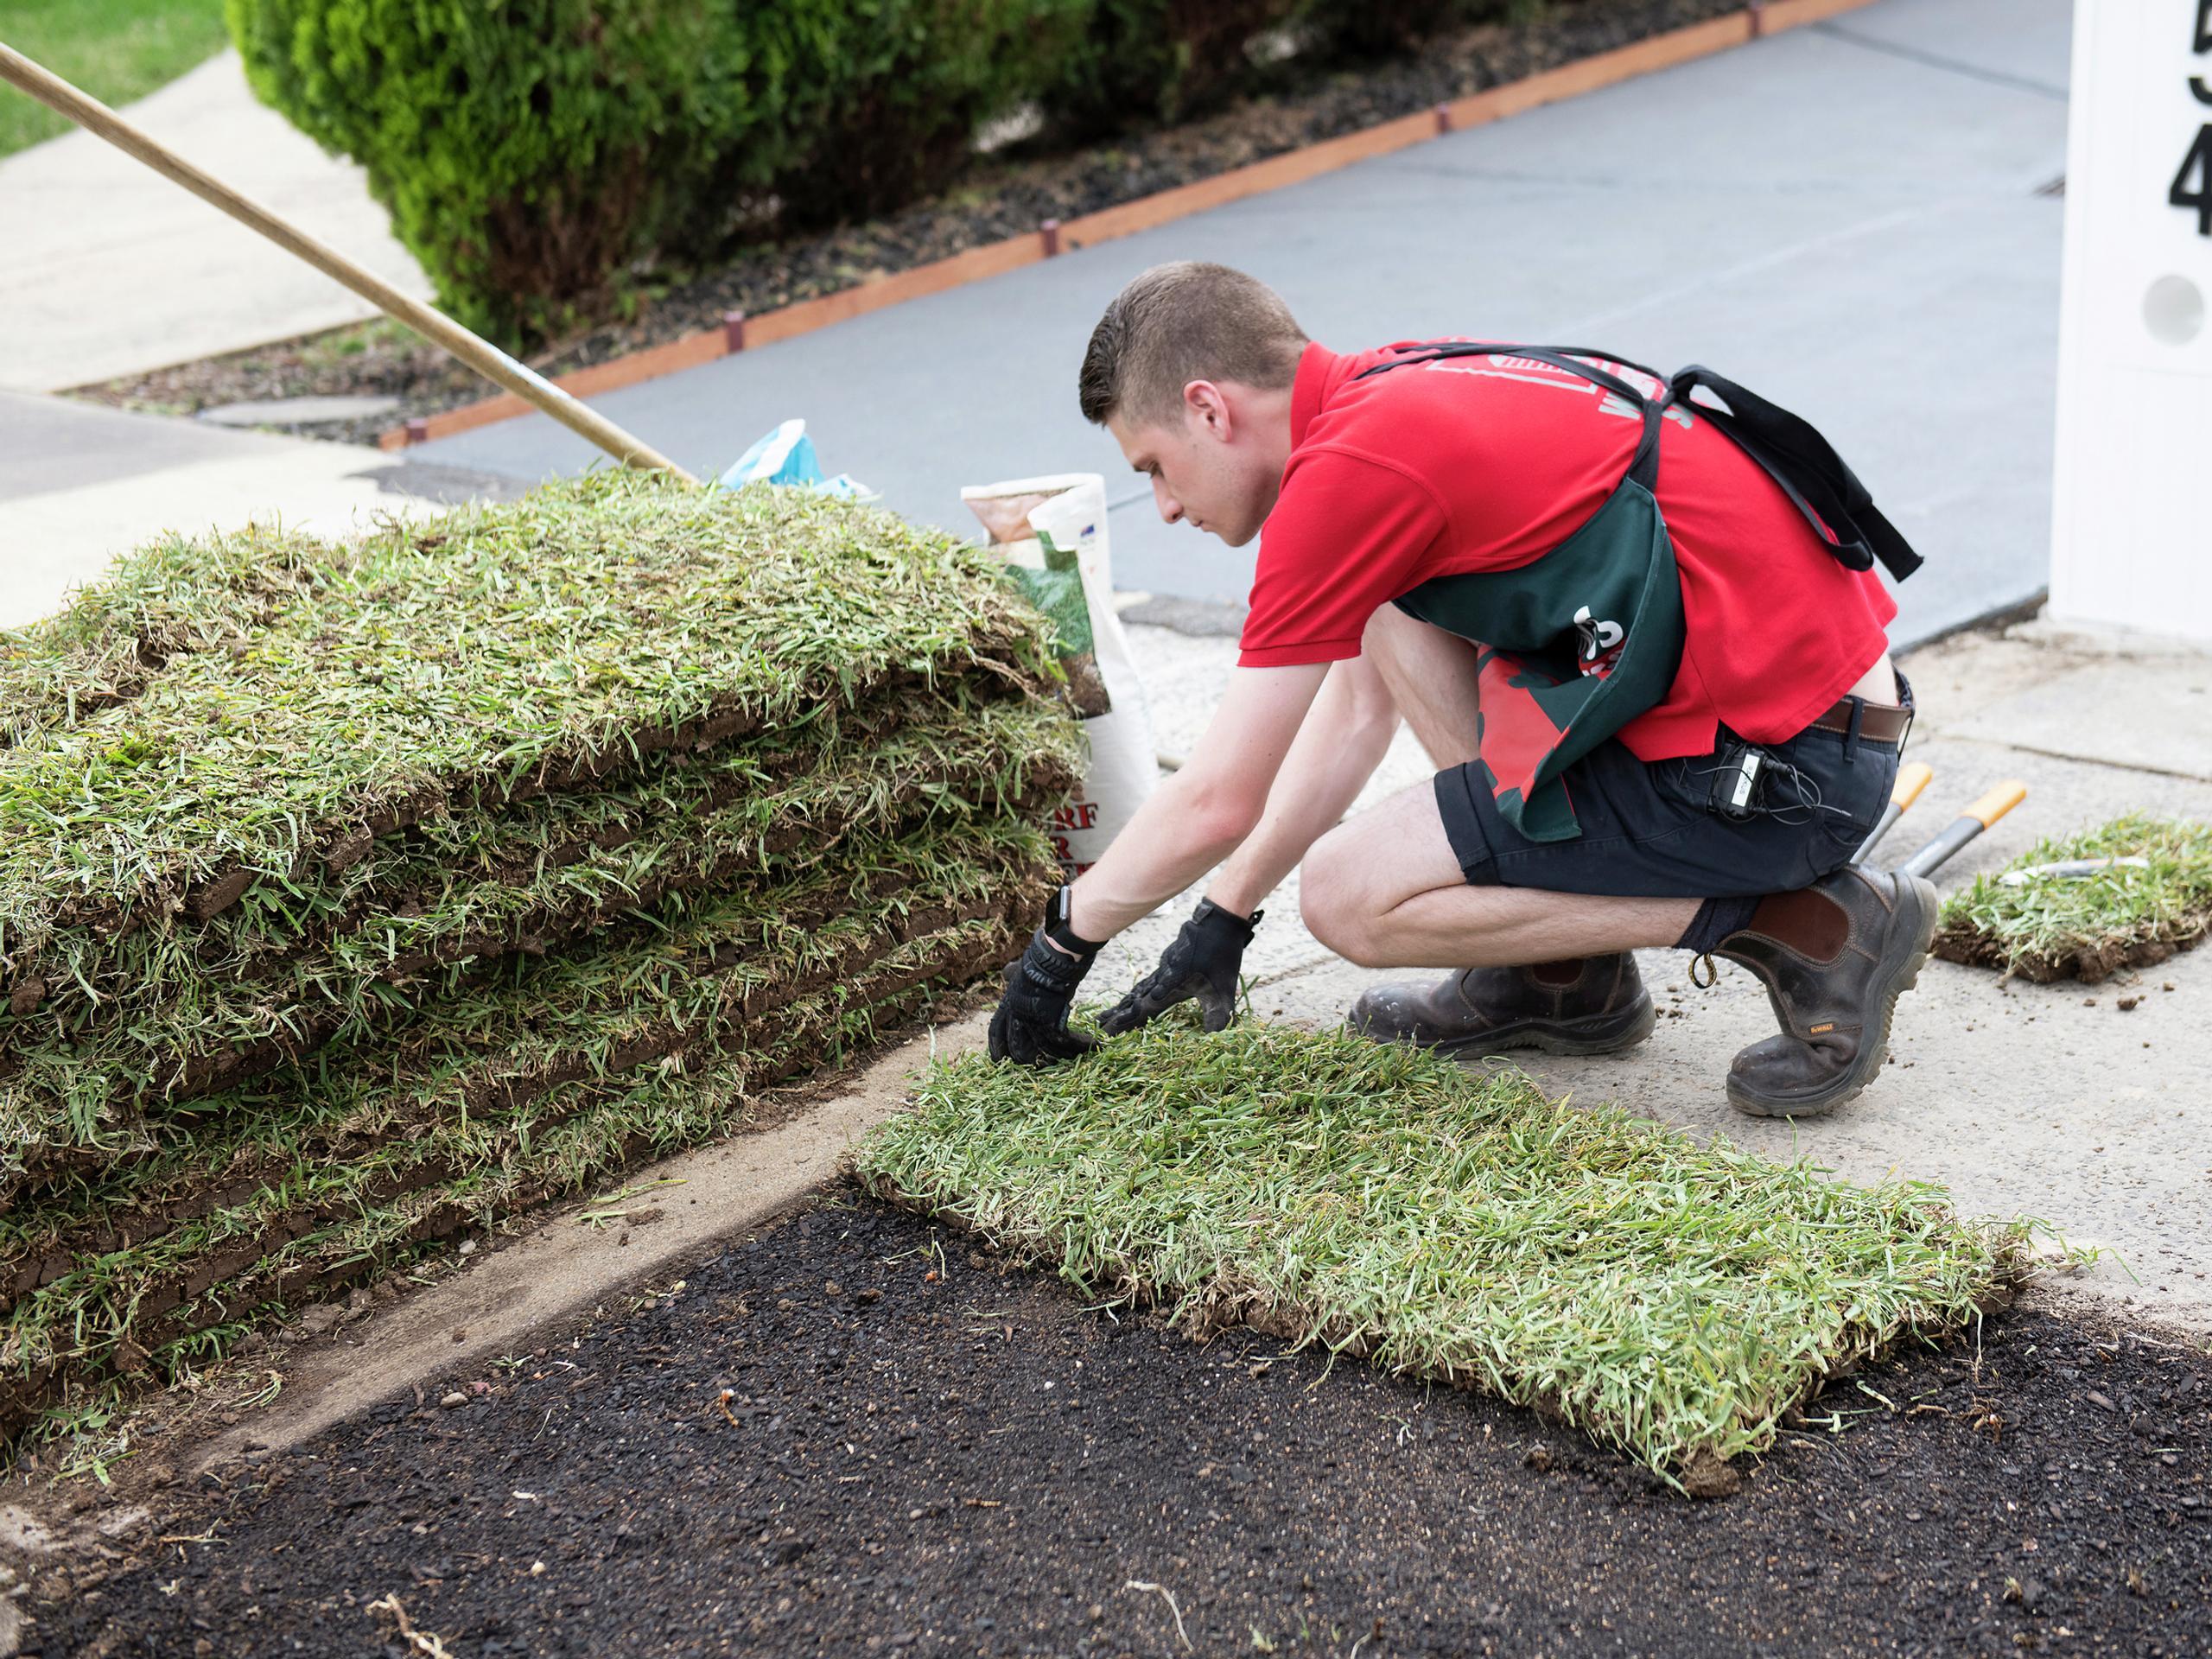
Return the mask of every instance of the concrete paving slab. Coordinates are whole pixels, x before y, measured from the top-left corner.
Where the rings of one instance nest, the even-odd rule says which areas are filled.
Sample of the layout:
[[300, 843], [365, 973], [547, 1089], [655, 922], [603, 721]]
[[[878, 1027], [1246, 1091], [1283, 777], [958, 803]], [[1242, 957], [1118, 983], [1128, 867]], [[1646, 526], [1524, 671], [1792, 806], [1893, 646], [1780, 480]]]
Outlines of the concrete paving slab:
[[389, 414], [401, 406], [397, 396], [346, 395], [325, 397], [306, 397], [227, 404], [198, 410], [195, 419], [223, 427], [250, 429], [266, 425], [299, 426], [367, 418]]
[[2056, 673], [1950, 728], [1959, 735], [2138, 772], [2177, 773], [2212, 781], [2212, 663], [2201, 656], [2176, 657], [2170, 674], [2146, 673], [2142, 658], [2088, 664]]
[[[53, 391], [283, 339], [375, 315], [365, 301], [98, 137], [77, 130], [0, 162], [0, 387]], [[429, 298], [432, 288], [413, 257], [391, 237], [386, 212], [369, 196], [362, 169], [333, 157], [251, 94], [237, 53], [228, 50], [121, 112], [194, 163], [416, 297]]]
[[193, 422], [122, 410], [61, 398], [0, 391], [0, 500], [92, 485], [156, 470], [251, 454], [278, 454], [285, 448], [282, 440], [208, 430]]
[[[1189, 257], [1234, 262], [1278, 285], [1313, 335], [1339, 347], [1411, 336], [1472, 331], [1604, 346], [1660, 365], [1707, 360], [1809, 415], [1827, 430], [1931, 561], [1901, 593], [1900, 639], [1923, 638], [2031, 596], [2045, 582], [2061, 206], [2032, 192], [2063, 168], [2064, 103], [1969, 71], [1979, 67], [2063, 84], [2070, 7], [2062, 0], [1888, 0], [1853, 15], [1895, 43], [1959, 58], [1962, 70], [1803, 29], [1001, 277], [607, 396], [598, 406], [690, 466], [721, 467], [760, 432], [793, 413], [808, 416], [829, 465], [867, 478], [902, 513], [966, 532], [959, 485], [1044, 470], [1098, 469], [1109, 478], [1117, 579], [1124, 588], [1233, 602], [1245, 596], [1255, 554], [1158, 524], [1147, 490], [1073, 407], [1074, 370], [1097, 312], [1127, 278], [1158, 260]], [[535, 416], [437, 442], [418, 454], [533, 480], [593, 463], [587, 445]]]
[[2065, 97], [2070, 72], [2070, 18], [2063, 7], [2028, 8], [2010, 0], [1967, 0], [1963, 3], [1929, 3], [1929, 0], [1916, 0], [1868, 12], [1847, 14], [1815, 26], [1815, 33], [1909, 55], [1931, 66], [1992, 76], [2056, 99]]

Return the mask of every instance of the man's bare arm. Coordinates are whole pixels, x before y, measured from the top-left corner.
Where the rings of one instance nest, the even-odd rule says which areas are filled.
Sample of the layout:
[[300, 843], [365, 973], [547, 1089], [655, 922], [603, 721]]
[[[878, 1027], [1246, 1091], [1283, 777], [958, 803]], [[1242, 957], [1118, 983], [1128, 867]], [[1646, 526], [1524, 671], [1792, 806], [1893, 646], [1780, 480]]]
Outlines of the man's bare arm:
[[1271, 789], [1262, 821], [1211, 880], [1206, 895], [1215, 905], [1238, 916], [1249, 916], [1300, 861], [1312, 844], [1339, 822], [1380, 764], [1400, 723], [1396, 703], [1373, 664], [1361, 657], [1334, 663]]
[[1103, 942], [1153, 912], [1230, 855], [1260, 824], [1277, 779], [1330, 670], [1325, 664], [1293, 667], [1236, 669], [1220, 706], [1188, 760], [1149, 798], [1096, 863], [1073, 885], [1069, 926], [1082, 938]]

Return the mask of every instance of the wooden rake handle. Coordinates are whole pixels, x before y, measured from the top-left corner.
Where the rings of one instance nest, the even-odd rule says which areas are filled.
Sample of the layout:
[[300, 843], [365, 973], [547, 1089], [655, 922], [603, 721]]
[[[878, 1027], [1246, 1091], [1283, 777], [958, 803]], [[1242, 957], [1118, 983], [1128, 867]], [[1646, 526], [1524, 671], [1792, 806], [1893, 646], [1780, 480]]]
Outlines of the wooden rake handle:
[[666, 471], [696, 486], [700, 480], [531, 369], [437, 310], [413, 298], [188, 162], [100, 103], [12, 48], [0, 43], [0, 79], [118, 148], [342, 284], [505, 389], [530, 403], [616, 459], [633, 467]]

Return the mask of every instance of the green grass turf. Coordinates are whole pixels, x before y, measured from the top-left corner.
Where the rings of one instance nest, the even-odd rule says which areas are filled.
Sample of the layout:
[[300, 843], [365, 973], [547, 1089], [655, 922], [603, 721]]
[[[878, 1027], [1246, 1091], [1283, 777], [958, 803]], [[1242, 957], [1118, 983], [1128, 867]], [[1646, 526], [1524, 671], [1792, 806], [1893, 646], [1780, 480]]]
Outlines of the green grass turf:
[[1861, 1189], [1806, 1164], [1776, 1165], [1719, 1140], [1710, 1145], [1611, 1108], [1550, 1101], [1517, 1070], [1476, 1071], [1403, 1046], [1377, 1046], [1351, 1034], [1242, 1025], [1217, 1036], [1160, 1027], [1113, 1041], [1080, 1062], [1036, 1073], [969, 1056], [935, 1066], [918, 1083], [910, 1109], [871, 1134], [855, 1154], [859, 1174], [881, 1194], [964, 1222], [991, 1240], [1057, 1268], [1088, 1297], [1158, 1300], [1198, 1334], [1236, 1322], [1370, 1359], [1389, 1370], [1482, 1389], [1555, 1414], [1697, 1491], [1727, 1458], [1770, 1444], [1779, 1418], [1830, 1373], [1910, 1332], [1931, 1333], [1968, 1322], [2024, 1267], [2026, 1224], [1983, 1228], [1959, 1220], [1941, 1189], [1907, 1181]]
[[2073, 860], [2128, 856], [2145, 857], [2149, 868], [2111, 868], [2083, 879], [2037, 881], [2010, 887], [1986, 874], [1946, 899], [1934, 948], [1936, 954], [1955, 961], [1991, 966], [2041, 982], [2071, 976], [2093, 983], [2128, 965], [2159, 961], [2196, 942], [2212, 925], [2212, 825], [2131, 815], [2073, 835], [2045, 839], [2005, 867], [2007, 871]]
[[941, 992], [1011, 950], [1018, 930], [995, 916], [958, 922], [895, 947], [864, 974], [781, 1007], [776, 1018], [710, 1060], [650, 1066], [626, 1077], [577, 1079], [505, 1110], [459, 1116], [340, 1163], [308, 1158], [221, 1207], [167, 1232], [79, 1259], [67, 1277], [16, 1301], [0, 1332], [0, 1435], [36, 1440], [127, 1376], [169, 1382], [291, 1309], [408, 1264], [458, 1231], [505, 1224], [549, 1200], [582, 1191], [629, 1166], [741, 1128], [761, 1093], [787, 1078], [861, 1058]]
[[461, 1109], [554, 1076], [607, 1071], [638, 1063], [627, 1052], [677, 1032], [709, 1039], [721, 1023], [763, 1013], [753, 1001], [803, 990], [888, 946], [912, 918], [969, 901], [1035, 908], [1051, 886], [1049, 849], [1039, 831], [1027, 825], [986, 819], [944, 823], [907, 836], [850, 836], [817, 867], [777, 887], [714, 888], [664, 901], [597, 950], [515, 958], [489, 976], [449, 968], [417, 993], [419, 1014], [390, 1042], [372, 1033], [340, 1051], [321, 1050], [263, 1090], [253, 1084], [182, 1107], [139, 1109], [108, 1097], [81, 1113], [51, 1094], [16, 1088], [0, 1096], [0, 1187], [11, 1201], [0, 1213], [0, 1241], [14, 1230], [37, 1192], [119, 1175], [127, 1185], [149, 1176], [160, 1147], [181, 1146], [194, 1160], [208, 1159], [223, 1143], [209, 1127], [229, 1116], [323, 1118], [352, 1085], [377, 1090], [384, 1077], [407, 1077], [416, 1094], [374, 1093], [379, 1103], [415, 1096], [422, 1117]]
[[64, 611], [32, 625], [0, 631], [0, 749], [60, 728], [139, 694], [170, 657], [244, 645], [251, 632], [314, 585], [334, 578], [353, 560], [350, 552], [297, 533], [252, 525], [235, 535], [200, 542], [171, 533], [118, 561], [100, 582], [74, 596]]
[[878, 690], [973, 675], [1039, 686], [1054, 675], [1042, 620], [1017, 598], [987, 555], [880, 512], [789, 490], [700, 491], [637, 473], [609, 472], [539, 490], [520, 502], [458, 512], [430, 531], [397, 527], [365, 543], [354, 562], [289, 603], [238, 647], [175, 656], [134, 697], [88, 720], [35, 732], [0, 753], [0, 956], [36, 950], [56, 925], [112, 925], [195, 900], [204, 911], [242, 873], [288, 874], [316, 857], [341, 866], [388, 832], [459, 804], [532, 791], [636, 762], [645, 751], [740, 736]]
[[[393, 1023], [425, 999], [449, 993], [454, 963], [484, 970], [501, 954], [559, 947], [614, 912], [703, 886], [777, 880], [834, 854], [848, 829], [914, 830], [1046, 807], [1079, 772], [1079, 738], [1053, 705], [1019, 700], [976, 704], [939, 694], [912, 694], [906, 723], [880, 741], [842, 734], [826, 721], [819, 749], [799, 748], [796, 734], [776, 739], [802, 762], [779, 779], [756, 747], [670, 766], [630, 786], [537, 798], [499, 815], [480, 809], [426, 824], [408, 855], [369, 859], [321, 882], [267, 883], [206, 927], [150, 927], [92, 947], [109, 953], [100, 1002], [64, 999], [0, 1027], [12, 1052], [0, 1090], [0, 1122], [34, 1121], [41, 1106], [90, 1130], [113, 1102], [149, 1095], [178, 1101], [225, 1084], [248, 1065], [266, 1065]], [[292, 950], [290, 941], [328, 916], [343, 917], [348, 930], [309, 952]], [[385, 899], [363, 908], [355, 887], [366, 884]]]
[[[1011, 915], [1033, 909], [1043, 870], [1037, 838], [1024, 831], [906, 858], [890, 883], [817, 880], [778, 891], [768, 905], [728, 899], [692, 915], [662, 912], [654, 925], [591, 957], [518, 963], [515, 973], [440, 1003], [402, 1042], [344, 1045], [194, 1108], [148, 1120], [137, 1153], [50, 1185], [0, 1216], [0, 1262], [19, 1298], [30, 1280], [67, 1283], [83, 1262], [56, 1274], [52, 1257], [109, 1254], [118, 1240], [143, 1243], [196, 1227], [235, 1205], [264, 1205], [272, 1192], [356, 1185], [379, 1160], [414, 1157], [439, 1136], [483, 1132], [568, 1084], [671, 1063], [709, 1065], [784, 1030], [789, 1006], [866, 982], [889, 995], [884, 975], [947, 930], [988, 921], [993, 938], [1012, 938]], [[856, 866], [874, 862], [857, 848]]]
[[[219, 51], [227, 43], [220, 0], [0, 0], [0, 40], [112, 107], [149, 93]], [[71, 123], [11, 87], [0, 87], [0, 156], [9, 155], [73, 128]]]

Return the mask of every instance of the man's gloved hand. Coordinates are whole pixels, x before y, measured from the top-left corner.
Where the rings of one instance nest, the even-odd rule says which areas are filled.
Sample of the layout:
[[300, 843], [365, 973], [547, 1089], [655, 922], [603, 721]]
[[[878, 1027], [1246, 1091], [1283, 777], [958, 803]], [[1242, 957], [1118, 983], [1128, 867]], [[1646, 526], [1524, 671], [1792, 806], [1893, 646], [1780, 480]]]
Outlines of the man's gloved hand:
[[1204, 899], [1165, 951], [1157, 968], [1100, 1020], [1101, 1027], [1110, 1035], [1118, 1035], [1145, 1025], [1177, 1003], [1196, 997], [1208, 1032], [1222, 1031], [1235, 1017], [1242, 957], [1264, 913], [1257, 911], [1247, 919]]
[[1077, 1057], [1096, 1046], [1095, 1039], [1067, 1028], [1073, 996], [1102, 946], [1075, 935], [1067, 924], [1069, 890], [1063, 887], [1022, 957], [1006, 970], [1005, 993], [988, 1027], [988, 1052], [991, 1059], [1039, 1067]]

